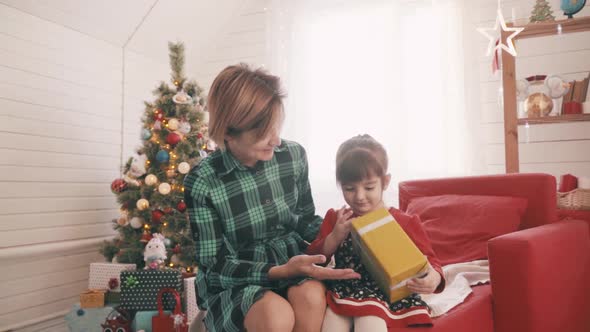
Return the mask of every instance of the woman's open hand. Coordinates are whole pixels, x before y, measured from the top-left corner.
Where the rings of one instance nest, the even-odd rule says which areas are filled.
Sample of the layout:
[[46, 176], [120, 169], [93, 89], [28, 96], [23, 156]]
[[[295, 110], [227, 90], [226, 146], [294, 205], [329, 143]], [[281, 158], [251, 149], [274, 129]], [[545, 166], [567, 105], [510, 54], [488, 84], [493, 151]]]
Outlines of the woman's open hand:
[[269, 270], [269, 278], [274, 279], [287, 279], [302, 276], [307, 276], [318, 280], [339, 279], [356, 279], [360, 278], [360, 274], [351, 269], [336, 269], [324, 267], [316, 265], [325, 263], [326, 257], [322, 255], [298, 255], [291, 258], [286, 264], [274, 267]]
[[414, 278], [409, 280], [406, 284], [409, 290], [415, 293], [424, 294], [428, 294], [433, 293], [441, 282], [441, 277], [439, 273], [429, 264], [429, 268], [426, 276], [419, 278]]

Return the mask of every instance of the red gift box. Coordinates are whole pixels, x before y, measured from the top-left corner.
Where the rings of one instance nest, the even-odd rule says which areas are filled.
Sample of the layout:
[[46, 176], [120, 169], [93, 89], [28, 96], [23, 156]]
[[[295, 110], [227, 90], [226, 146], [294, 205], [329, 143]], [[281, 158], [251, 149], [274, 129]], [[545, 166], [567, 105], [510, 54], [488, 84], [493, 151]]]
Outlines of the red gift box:
[[[181, 302], [179, 293], [174, 288], [162, 288], [158, 293], [157, 301], [158, 309], [158, 315], [153, 317], [152, 318], [152, 330], [159, 332], [188, 332], [187, 316], [181, 310]], [[162, 298], [164, 293], [170, 293], [174, 296], [176, 303], [172, 314], [164, 314]]]
[[578, 178], [570, 174], [566, 174], [561, 176], [560, 184], [559, 188], [559, 192], [568, 192], [573, 190], [577, 188], [578, 186]]

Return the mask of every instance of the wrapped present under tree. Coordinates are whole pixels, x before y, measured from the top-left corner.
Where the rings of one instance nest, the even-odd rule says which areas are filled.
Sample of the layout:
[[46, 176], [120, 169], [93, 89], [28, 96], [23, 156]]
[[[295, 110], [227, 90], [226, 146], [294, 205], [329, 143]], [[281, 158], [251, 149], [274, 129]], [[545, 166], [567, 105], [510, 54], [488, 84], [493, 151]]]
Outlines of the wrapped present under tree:
[[[157, 310], [157, 300], [158, 292], [163, 288], [175, 288], [178, 292], [182, 292], [182, 276], [180, 271], [175, 269], [165, 269], [161, 270], [155, 269], [148, 270], [132, 271], [125, 271], [121, 273], [121, 307], [125, 309], [143, 311]], [[175, 298], [170, 294], [165, 294], [163, 300], [164, 310], [172, 310], [176, 303]]]

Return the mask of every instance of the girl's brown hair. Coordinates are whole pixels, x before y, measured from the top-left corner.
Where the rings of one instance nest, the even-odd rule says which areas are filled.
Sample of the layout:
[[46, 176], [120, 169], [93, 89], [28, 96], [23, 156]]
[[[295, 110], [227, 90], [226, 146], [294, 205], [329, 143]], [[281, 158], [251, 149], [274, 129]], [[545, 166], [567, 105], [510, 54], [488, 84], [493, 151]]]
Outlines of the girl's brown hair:
[[339, 184], [343, 184], [357, 182], [372, 176], [383, 177], [387, 174], [388, 160], [387, 153], [382, 145], [369, 135], [359, 135], [349, 139], [340, 145], [336, 158], [336, 179]]
[[207, 103], [210, 114], [209, 125], [209, 135], [218, 145], [221, 149], [225, 149], [224, 139], [226, 135], [237, 136], [246, 131], [255, 130], [257, 138], [261, 139], [267, 135], [271, 129], [283, 120], [283, 104], [282, 100], [285, 96], [281, 89], [279, 78], [269, 74], [262, 69], [252, 69], [247, 65], [242, 63], [225, 68], [215, 79], [210, 89]]

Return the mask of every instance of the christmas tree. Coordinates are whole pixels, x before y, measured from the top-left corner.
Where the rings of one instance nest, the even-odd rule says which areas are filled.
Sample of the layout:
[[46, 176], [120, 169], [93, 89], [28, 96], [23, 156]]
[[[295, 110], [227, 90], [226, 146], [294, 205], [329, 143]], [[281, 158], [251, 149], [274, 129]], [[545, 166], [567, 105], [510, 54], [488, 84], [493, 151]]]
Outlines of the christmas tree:
[[194, 81], [187, 81], [183, 74], [184, 60], [184, 46], [180, 43], [169, 43], [172, 86], [162, 81], [153, 93], [156, 99], [152, 102], [145, 102], [145, 112], [142, 118], [142, 126], [141, 137], [144, 144], [136, 150], [137, 156], [130, 158], [123, 168], [123, 177], [112, 181], [111, 188], [121, 207], [121, 216], [112, 223], [119, 234], [111, 241], [105, 241], [100, 251], [107, 260], [122, 263], [136, 263], [139, 269], [144, 266], [144, 246], [152, 238], [152, 234], [159, 233], [164, 235], [167, 255], [166, 265], [192, 272], [195, 265], [195, 245], [190, 232], [184, 197], [183, 181], [186, 173], [214, 148], [213, 143], [208, 140], [207, 131], [205, 101], [202, 88]]
[[555, 20], [555, 18], [552, 14], [553, 12], [547, 0], [537, 0], [535, 5], [531, 13], [530, 23], [547, 21], [551, 20]]

